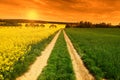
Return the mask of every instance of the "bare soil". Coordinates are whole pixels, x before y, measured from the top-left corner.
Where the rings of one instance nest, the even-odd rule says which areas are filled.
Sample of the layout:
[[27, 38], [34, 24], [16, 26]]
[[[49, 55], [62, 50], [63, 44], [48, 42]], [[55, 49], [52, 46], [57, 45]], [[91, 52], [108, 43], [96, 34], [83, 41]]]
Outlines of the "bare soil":
[[64, 37], [67, 44], [67, 46], [69, 53], [71, 57], [73, 68], [75, 73], [76, 79], [77, 80], [95, 80], [93, 76], [92, 76], [84, 65], [83, 61], [82, 60], [73, 46], [70, 40], [66, 34], [64, 30], [63, 33], [64, 31]]
[[43, 68], [47, 65], [47, 61], [55, 44], [58, 37], [61, 31], [59, 31], [55, 36], [51, 42], [50, 41], [50, 45], [49, 43], [48, 46], [44, 49], [46, 50], [42, 51], [42, 54], [38, 57], [37, 58], [35, 62], [31, 65], [28, 71], [21, 76], [15, 79], [18, 80], [37, 80], [38, 77], [41, 73]]

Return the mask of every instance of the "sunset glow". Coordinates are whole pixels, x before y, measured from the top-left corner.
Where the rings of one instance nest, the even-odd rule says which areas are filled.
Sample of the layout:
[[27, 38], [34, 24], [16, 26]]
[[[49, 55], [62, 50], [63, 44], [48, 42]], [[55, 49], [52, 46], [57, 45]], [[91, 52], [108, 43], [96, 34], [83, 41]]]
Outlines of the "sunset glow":
[[37, 20], [39, 18], [38, 14], [35, 10], [31, 10], [27, 12], [27, 19], [33, 20]]
[[103, 22], [109, 23], [116, 24], [120, 23], [120, 5], [120, 0], [18, 0], [11, 0], [13, 1], [7, 0], [0, 0], [0, 18], [5, 19], [37, 19], [41, 20], [56, 21], [61, 21], [74, 22], [78, 22], [82, 20], [85, 21], [89, 21], [94, 23]]

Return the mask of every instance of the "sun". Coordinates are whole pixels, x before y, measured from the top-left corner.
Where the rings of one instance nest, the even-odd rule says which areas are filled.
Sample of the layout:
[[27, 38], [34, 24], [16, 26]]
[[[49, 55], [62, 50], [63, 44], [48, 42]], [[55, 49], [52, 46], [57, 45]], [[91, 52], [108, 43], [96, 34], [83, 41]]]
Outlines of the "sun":
[[29, 10], [27, 13], [27, 18], [31, 20], [37, 20], [39, 17], [38, 12], [35, 10]]

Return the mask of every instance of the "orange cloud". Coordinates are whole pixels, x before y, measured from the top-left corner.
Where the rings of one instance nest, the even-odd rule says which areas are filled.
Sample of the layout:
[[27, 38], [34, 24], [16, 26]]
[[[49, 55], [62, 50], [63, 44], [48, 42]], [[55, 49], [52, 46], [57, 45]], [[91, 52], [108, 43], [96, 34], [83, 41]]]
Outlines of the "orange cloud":
[[22, 19], [27, 18], [26, 13], [30, 10], [36, 10], [38, 12], [39, 16], [37, 19], [43, 20], [60, 21], [76, 21], [85, 20], [93, 22], [103, 22], [101, 21], [110, 22], [115, 24], [119, 23], [120, 19], [120, 4], [120, 0], [10, 0], [0, 0], [0, 18], [18, 18]]

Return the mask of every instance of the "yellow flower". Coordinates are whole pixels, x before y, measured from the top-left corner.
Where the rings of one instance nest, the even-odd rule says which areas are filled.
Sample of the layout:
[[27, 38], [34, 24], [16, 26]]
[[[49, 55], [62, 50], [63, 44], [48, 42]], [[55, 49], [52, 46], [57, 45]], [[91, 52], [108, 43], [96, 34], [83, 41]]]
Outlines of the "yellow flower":
[[[22, 56], [31, 50], [31, 46], [28, 47], [28, 45], [37, 43], [37, 42], [41, 41], [46, 38], [47, 38], [54, 33], [62, 28], [66, 27], [65, 26], [64, 24], [54, 24], [58, 27], [56, 28], [50, 28], [48, 27], [52, 24], [45, 24], [45, 27], [44, 28], [38, 27], [37, 28], [31, 27], [21, 27], [23, 28], [15, 27], [6, 27], [0, 28], [0, 62], [1, 60], [0, 65], [0, 72], [9, 71], [13, 69], [12, 67], [15, 62], [19, 60], [20, 57], [22, 57], [21, 60], [24, 60], [24, 56]], [[3, 80], [4, 78], [2, 74], [0, 74], [0, 80]]]

